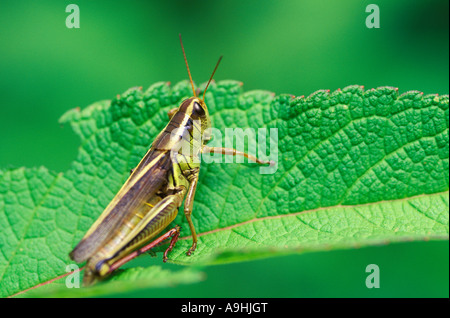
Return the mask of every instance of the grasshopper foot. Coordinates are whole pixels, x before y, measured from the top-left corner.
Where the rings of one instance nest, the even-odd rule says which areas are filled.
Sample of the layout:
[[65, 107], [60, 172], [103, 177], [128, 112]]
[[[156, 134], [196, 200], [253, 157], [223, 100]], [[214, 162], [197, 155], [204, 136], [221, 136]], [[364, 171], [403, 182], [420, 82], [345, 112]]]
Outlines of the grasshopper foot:
[[171, 241], [169, 245], [169, 246], [164, 253], [163, 258], [163, 262], [166, 263], [168, 258], [167, 256], [169, 252], [171, 252], [175, 244], [178, 240], [180, 233], [181, 227], [177, 225], [171, 230], [172, 232], [171, 237], [172, 237]]
[[191, 247], [187, 252], [186, 255], [189, 256], [191, 255], [193, 251], [195, 251], [197, 244], [198, 243], [193, 243]]

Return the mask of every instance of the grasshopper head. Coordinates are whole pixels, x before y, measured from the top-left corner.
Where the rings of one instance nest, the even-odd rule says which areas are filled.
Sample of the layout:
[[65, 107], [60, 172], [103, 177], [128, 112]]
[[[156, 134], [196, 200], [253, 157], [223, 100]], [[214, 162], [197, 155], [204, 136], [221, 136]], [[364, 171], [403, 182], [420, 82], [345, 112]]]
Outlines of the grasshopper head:
[[199, 121], [201, 124], [201, 130], [202, 138], [205, 142], [210, 140], [211, 130], [211, 124], [208, 109], [204, 101], [197, 97], [191, 97], [183, 102], [178, 111], [186, 114], [194, 121]]

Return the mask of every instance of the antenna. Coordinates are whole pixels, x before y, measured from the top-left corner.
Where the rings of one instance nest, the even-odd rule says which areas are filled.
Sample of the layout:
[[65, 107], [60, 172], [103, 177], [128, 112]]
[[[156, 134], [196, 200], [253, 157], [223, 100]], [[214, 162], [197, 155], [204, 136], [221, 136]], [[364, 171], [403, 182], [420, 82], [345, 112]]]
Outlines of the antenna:
[[206, 91], [215, 73], [221, 60], [222, 60], [223, 56], [220, 56], [219, 60], [218, 61], [210, 78], [208, 82], [206, 87], [205, 88], [203, 95], [203, 102], [205, 98]]
[[194, 97], [197, 97], [195, 91], [194, 85], [190, 71], [187, 60], [183, 44], [182, 40], [181, 33], [179, 35], [180, 43], [181, 45], [184, 58], [188, 73], [190, 80], [190, 81], [192, 88]]

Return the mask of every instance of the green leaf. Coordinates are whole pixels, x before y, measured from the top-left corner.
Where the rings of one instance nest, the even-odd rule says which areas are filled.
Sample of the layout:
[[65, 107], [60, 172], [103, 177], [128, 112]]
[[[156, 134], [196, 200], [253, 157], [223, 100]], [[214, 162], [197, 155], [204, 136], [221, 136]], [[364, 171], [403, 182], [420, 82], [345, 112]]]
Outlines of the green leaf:
[[[359, 86], [350, 86], [334, 92], [320, 90], [306, 98], [260, 91], [242, 92], [241, 82], [223, 81], [211, 85], [206, 97], [212, 123], [225, 137], [225, 128], [278, 128], [278, 155], [276, 173], [260, 174], [260, 167], [252, 163], [202, 163], [199, 184], [195, 198], [193, 220], [199, 236], [199, 246], [190, 258], [184, 254], [191, 243], [189, 228], [181, 212], [173, 222], [182, 226], [182, 237], [170, 255], [171, 262], [205, 264], [245, 260], [294, 252], [325, 250], [413, 240], [448, 239], [449, 226], [448, 207], [449, 163], [448, 96], [427, 95], [414, 91], [399, 95], [395, 88], [385, 87], [365, 91]], [[165, 83], [154, 84], [147, 90], [131, 89], [111, 101], [98, 102], [82, 110], [71, 110], [61, 118], [61, 122], [70, 123], [82, 140], [78, 155], [68, 171], [57, 174], [42, 168], [32, 169], [24, 168], [0, 171], [0, 296], [9, 296], [46, 282], [65, 273], [66, 266], [72, 263], [67, 256], [112, 198], [148, 149], [154, 138], [168, 122], [167, 111], [189, 96], [190, 88], [188, 82], [182, 82], [171, 88]], [[122, 278], [113, 276], [114, 284], [121, 284]], [[270, 148], [270, 138], [266, 139], [266, 149]], [[161, 282], [171, 275], [161, 274]], [[150, 272], [150, 268], [133, 270]], [[152, 279], [146, 280], [150, 288]], [[218, 145], [219, 137], [212, 142]]]

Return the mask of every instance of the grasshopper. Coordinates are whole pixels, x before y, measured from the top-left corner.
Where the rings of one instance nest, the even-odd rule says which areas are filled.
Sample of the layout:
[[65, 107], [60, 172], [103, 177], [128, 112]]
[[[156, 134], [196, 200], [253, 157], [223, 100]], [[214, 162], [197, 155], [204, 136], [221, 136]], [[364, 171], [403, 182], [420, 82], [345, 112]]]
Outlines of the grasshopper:
[[145, 252], [165, 240], [171, 238], [170, 243], [163, 256], [164, 263], [178, 239], [181, 227], [176, 226], [149, 244], [141, 247], [146, 243], [153, 239], [167, 227], [175, 218], [185, 197], [184, 211], [192, 236], [192, 245], [187, 252], [189, 256], [197, 247], [197, 235], [191, 218], [195, 193], [198, 181], [200, 166], [200, 153], [220, 153], [226, 155], [242, 155], [260, 164], [272, 164], [272, 161], [264, 161], [243, 152], [228, 148], [205, 146], [211, 138], [210, 130], [211, 123], [207, 107], [204, 100], [207, 89], [222, 58], [220, 57], [208, 82], [203, 93], [203, 99], [197, 97], [182, 41], [179, 34], [181, 47], [193, 92], [193, 96], [183, 101], [179, 107], [172, 109], [168, 112], [169, 122], [165, 128], [156, 138], [148, 151], [138, 165], [131, 171], [130, 176], [97, 220], [70, 254], [71, 259], [79, 263], [86, 261], [83, 285], [90, 285], [108, 276], [115, 270], [133, 258]]

